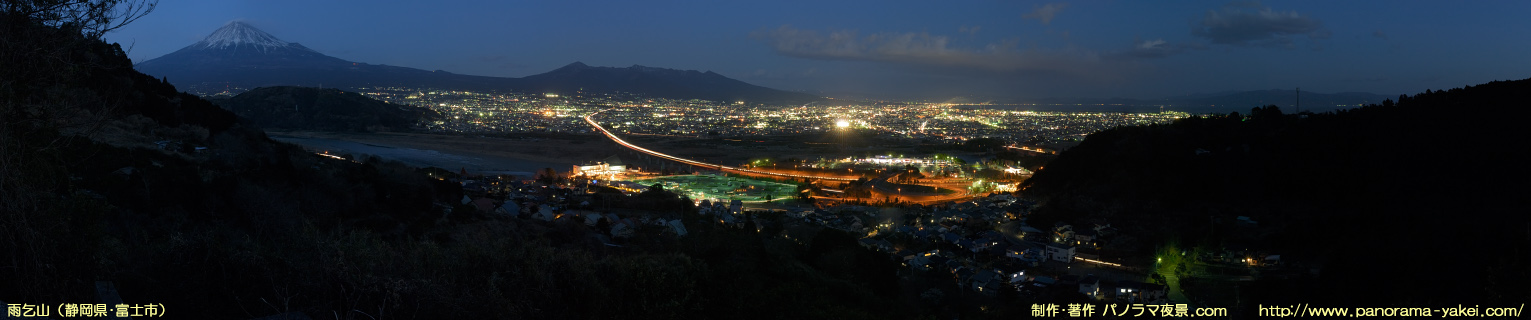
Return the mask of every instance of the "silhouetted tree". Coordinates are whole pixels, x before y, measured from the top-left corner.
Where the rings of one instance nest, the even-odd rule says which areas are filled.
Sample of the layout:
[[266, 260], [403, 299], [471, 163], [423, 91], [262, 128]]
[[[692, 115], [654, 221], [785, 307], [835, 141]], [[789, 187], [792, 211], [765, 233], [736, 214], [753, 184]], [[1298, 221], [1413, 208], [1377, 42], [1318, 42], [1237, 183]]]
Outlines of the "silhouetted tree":
[[0, 0], [0, 12], [10, 17], [21, 17], [46, 26], [69, 30], [77, 30], [90, 39], [99, 39], [103, 34], [123, 27], [152, 12], [157, 7], [157, 1], [153, 0]]
[[545, 185], [552, 185], [559, 181], [561, 177], [559, 177], [554, 169], [550, 168], [544, 168], [537, 173], [535, 180]]

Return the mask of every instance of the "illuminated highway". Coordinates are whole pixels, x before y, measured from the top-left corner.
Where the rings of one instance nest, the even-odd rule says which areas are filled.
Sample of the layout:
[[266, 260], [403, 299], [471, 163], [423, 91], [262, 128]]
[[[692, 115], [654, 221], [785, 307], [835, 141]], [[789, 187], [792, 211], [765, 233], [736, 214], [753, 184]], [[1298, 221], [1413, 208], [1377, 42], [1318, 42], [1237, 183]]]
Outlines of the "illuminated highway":
[[586, 116], [584, 120], [590, 125], [618, 144], [633, 150], [661, 158], [686, 164], [718, 170], [734, 171], [739, 172], [783, 177], [798, 178], [817, 179], [837, 181], [853, 181], [857, 179], [833, 177], [812, 176], [778, 173], [747, 169], [729, 166], [707, 163], [673, 156], [657, 152], [628, 143], [615, 135], [594, 121], [592, 117], [607, 110], [603, 110]]
[[1024, 146], [1019, 147], [1013, 146], [1006, 146], [1006, 148], [1015, 149], [1039, 153], [1048, 154], [1057, 154], [1057, 151], [1046, 150], [1039, 147], [1033, 148], [1034, 147]]

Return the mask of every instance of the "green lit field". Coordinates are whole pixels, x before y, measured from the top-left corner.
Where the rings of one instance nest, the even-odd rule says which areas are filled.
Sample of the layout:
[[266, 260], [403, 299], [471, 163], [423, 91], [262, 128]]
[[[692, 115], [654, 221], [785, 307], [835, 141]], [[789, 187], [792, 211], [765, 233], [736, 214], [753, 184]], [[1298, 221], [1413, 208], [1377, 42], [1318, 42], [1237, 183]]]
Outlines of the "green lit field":
[[768, 199], [775, 201], [794, 198], [793, 192], [797, 190], [795, 185], [732, 177], [705, 174], [703, 175], [676, 175], [633, 180], [635, 182], [645, 185], [651, 185], [657, 182], [663, 184], [664, 189], [676, 192], [697, 200], [708, 199], [737, 200], [748, 202], [762, 202]]

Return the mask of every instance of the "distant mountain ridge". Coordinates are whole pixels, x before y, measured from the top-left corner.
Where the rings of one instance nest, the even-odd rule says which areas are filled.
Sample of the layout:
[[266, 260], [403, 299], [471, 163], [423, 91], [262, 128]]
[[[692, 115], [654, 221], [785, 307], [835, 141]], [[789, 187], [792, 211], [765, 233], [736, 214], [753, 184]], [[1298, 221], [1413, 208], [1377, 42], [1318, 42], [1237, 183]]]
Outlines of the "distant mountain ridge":
[[1271, 89], [1196, 96], [1186, 96], [1166, 98], [1166, 102], [1192, 109], [1215, 110], [1224, 110], [1231, 107], [1231, 111], [1249, 110], [1251, 108], [1268, 105], [1276, 105], [1293, 112], [1292, 106], [1297, 106], [1304, 110], [1319, 112], [1358, 107], [1370, 104], [1378, 104], [1391, 97], [1384, 95], [1359, 92], [1317, 93], [1303, 90], [1299, 96], [1295, 90]]
[[306, 86], [315, 87], [364, 88], [378, 86], [402, 86], [484, 91], [507, 91], [569, 93], [582, 90], [588, 92], [624, 92], [662, 98], [763, 102], [801, 101], [819, 100], [816, 96], [761, 87], [723, 76], [716, 73], [648, 67], [636, 65], [627, 68], [593, 67], [577, 62], [546, 73], [519, 78], [492, 77], [455, 74], [448, 72], [354, 62], [325, 55], [296, 43], [285, 42], [246, 23], [235, 21], [223, 26], [204, 39], [172, 53], [136, 64], [135, 69], [148, 74], [165, 78], [176, 86], [204, 92], [219, 91], [225, 87]]
[[782, 91], [753, 85], [709, 71], [681, 70], [634, 65], [626, 68], [604, 67], [593, 67], [580, 62], [575, 62], [546, 73], [524, 77], [522, 86], [526, 91], [539, 92], [571, 92], [579, 90], [602, 92], [618, 91], [640, 93], [663, 98], [687, 99], [691, 98], [720, 101], [776, 101], [813, 100], [817, 98], [807, 94]]
[[1388, 99], [1397, 99], [1393, 96], [1361, 92], [1320, 93], [1302, 90], [1300, 97], [1295, 90], [1279, 89], [1270, 90], [1230, 91], [1211, 93], [1202, 93], [1154, 99], [1116, 98], [1094, 98], [1076, 99], [1054, 98], [1030, 100], [1021, 103], [1056, 104], [1062, 105], [1073, 104], [1108, 104], [1142, 106], [1155, 106], [1162, 105], [1171, 110], [1199, 113], [1208, 112], [1222, 113], [1233, 112], [1247, 112], [1252, 108], [1270, 105], [1275, 105], [1289, 112], [1295, 112], [1298, 105], [1302, 111], [1322, 112], [1359, 107], [1370, 104], [1379, 104]]
[[225, 25], [201, 41], [166, 55], [135, 64], [134, 68], [147, 74], [165, 78], [179, 87], [196, 91], [218, 91], [225, 87], [238, 87], [249, 88], [286, 85], [316, 87], [337, 87], [350, 88], [380, 86], [430, 86], [482, 90], [513, 85], [513, 79], [459, 75], [408, 68], [352, 62], [325, 55], [296, 43], [284, 42], [271, 35], [242, 22], [235, 21]]

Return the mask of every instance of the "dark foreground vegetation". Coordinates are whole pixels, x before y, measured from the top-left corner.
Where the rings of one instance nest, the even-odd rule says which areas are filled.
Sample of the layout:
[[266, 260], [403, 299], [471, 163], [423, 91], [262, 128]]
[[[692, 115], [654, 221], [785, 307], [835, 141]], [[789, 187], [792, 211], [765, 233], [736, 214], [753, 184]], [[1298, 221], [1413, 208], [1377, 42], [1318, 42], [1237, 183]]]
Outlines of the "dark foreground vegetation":
[[[1116, 128], [1090, 135], [1084, 142], [1058, 157], [1026, 183], [1026, 192], [1046, 201], [1034, 218], [1033, 225], [1050, 225], [1051, 221], [1107, 220], [1128, 232], [1148, 235], [1145, 244], [1176, 243], [1202, 252], [1244, 248], [1279, 254], [1296, 264], [1287, 267], [1293, 274], [1244, 286], [1245, 300], [1266, 304], [1306, 303], [1352, 306], [1390, 306], [1437, 307], [1471, 304], [1511, 306], [1530, 300], [1526, 288], [1531, 257], [1531, 224], [1528, 220], [1527, 191], [1526, 107], [1531, 101], [1531, 80], [1517, 80], [1427, 92], [1361, 108], [1317, 114], [1284, 114], [1274, 106], [1253, 109], [1250, 114], [1193, 117], [1165, 125]], [[1257, 220], [1258, 226], [1238, 225], [1237, 215]]]
[[[323, 158], [271, 140], [250, 120], [136, 71], [119, 46], [99, 41], [102, 17], [66, 15], [56, 8], [91, 8], [101, 1], [6, 1], [0, 2], [0, 166], [0, 300], [10, 303], [58, 304], [95, 302], [95, 281], [114, 281], [126, 303], [161, 303], [178, 318], [243, 319], [297, 311], [316, 318], [369, 319], [401, 318], [700, 319], [768, 318], [900, 319], [959, 313], [925, 299], [910, 281], [899, 281], [897, 261], [855, 246], [856, 236], [820, 227], [779, 239], [784, 230], [721, 227], [698, 216], [687, 201], [660, 189], [634, 196], [600, 193], [600, 206], [679, 217], [690, 232], [685, 237], [650, 231], [612, 247], [591, 238], [602, 231], [568, 219], [545, 222], [481, 213], [461, 205], [462, 186], [433, 178], [421, 170], [370, 158], [352, 161]], [[1240, 294], [1261, 304], [1326, 303], [1336, 306], [1512, 306], [1525, 302], [1531, 231], [1526, 201], [1527, 153], [1521, 115], [1531, 93], [1531, 81], [1520, 80], [1421, 94], [1376, 106], [1324, 114], [1290, 115], [1268, 106], [1242, 114], [1192, 118], [1167, 125], [1119, 128], [1098, 133], [1054, 160], [1028, 182], [1027, 192], [1045, 200], [1030, 224], [1105, 219], [1150, 243], [1176, 242], [1194, 248], [1257, 246], [1301, 262], [1303, 272], [1249, 283]], [[1004, 318], [1019, 317], [1027, 301], [1002, 292]], [[1253, 217], [1260, 226], [1232, 226], [1233, 216]], [[943, 274], [911, 282], [950, 282]]]
[[103, 43], [85, 27], [95, 20], [74, 20], [48, 8], [100, 4], [88, 1], [5, 2], [0, 8], [0, 144], [0, 301], [31, 304], [94, 303], [96, 281], [113, 281], [125, 302], [163, 304], [177, 318], [244, 319], [297, 311], [316, 318], [369, 319], [408, 318], [666, 319], [791, 318], [881, 319], [914, 317], [920, 310], [893, 302], [896, 263], [854, 246], [854, 237], [823, 231], [825, 241], [803, 243], [763, 236], [755, 230], [717, 227], [698, 218], [688, 202], [664, 190], [615, 199], [615, 207], [672, 208], [663, 214], [682, 216], [691, 232], [686, 238], [654, 232], [617, 248], [589, 240], [597, 231], [568, 219], [545, 222], [490, 215], [453, 205], [463, 196], [459, 184], [434, 179], [417, 169], [375, 159], [339, 160], [319, 157], [267, 138], [251, 121], [134, 70], [119, 45]]
[[335, 89], [283, 86], [257, 88], [226, 99], [212, 101], [263, 128], [315, 130], [349, 132], [408, 131], [419, 121], [437, 119], [441, 115], [428, 108], [393, 104], [373, 99], [357, 93]]

